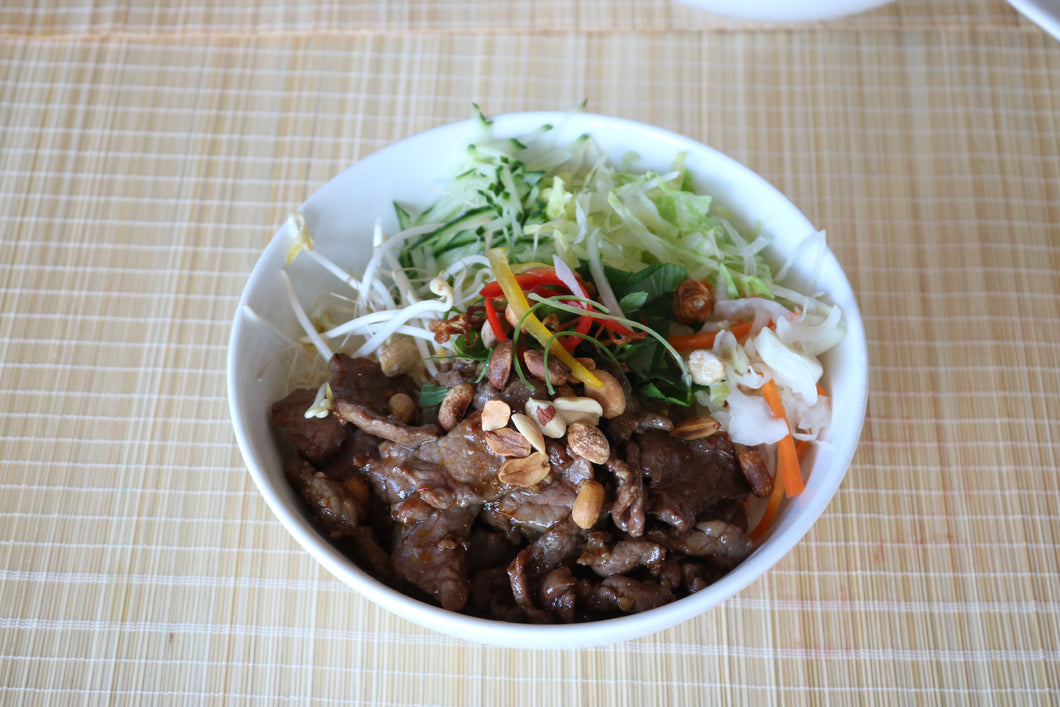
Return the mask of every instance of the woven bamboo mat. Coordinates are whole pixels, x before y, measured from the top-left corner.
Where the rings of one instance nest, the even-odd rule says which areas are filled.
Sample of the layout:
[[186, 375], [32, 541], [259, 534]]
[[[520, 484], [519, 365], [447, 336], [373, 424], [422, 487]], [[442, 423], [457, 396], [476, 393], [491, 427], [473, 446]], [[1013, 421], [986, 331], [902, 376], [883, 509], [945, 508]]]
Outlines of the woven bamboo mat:
[[[903, 2], [838, 22], [789, 28], [736, 23], [662, 1], [280, 3], [263, 0], [250, 6], [21, 3], [0, 12], [0, 704], [344, 703], [361, 705], [728, 704], [1056, 704], [1060, 685], [1060, 433], [1060, 45], [999, 2]], [[754, 585], [702, 618], [640, 640], [593, 650], [526, 652], [475, 647], [413, 626], [353, 595], [300, 551], [272, 516], [245, 473], [228, 421], [223, 369], [229, 325], [243, 283], [263, 245], [291, 208], [351, 162], [403, 136], [467, 116], [473, 99], [488, 112], [569, 108], [584, 99], [591, 110], [653, 123], [715, 145], [770, 179], [823, 228], [858, 293], [870, 341], [871, 389], [864, 435], [848, 477], [824, 516], [797, 549]]]
[[[286, 2], [282, 0], [264, 0], [244, 5], [233, 3], [217, 5], [205, 2], [142, 4], [126, 2], [111, 3], [70, 0], [47, 1], [38, 3], [14, 3], [0, 9], [0, 30], [20, 37], [30, 33], [40, 36], [137, 34], [158, 36], [231, 33], [243, 36], [249, 33], [294, 33], [367, 34], [385, 32], [478, 32], [566, 34], [619, 31], [654, 32], [770, 28], [766, 25], [710, 14], [690, 5], [664, 0], [409, 0], [378, 2]], [[862, 14], [831, 21], [827, 26], [847, 28], [940, 28], [967, 27], [985, 29], [1030, 25], [1003, 3], [990, 0], [923, 0], [890, 4]]]

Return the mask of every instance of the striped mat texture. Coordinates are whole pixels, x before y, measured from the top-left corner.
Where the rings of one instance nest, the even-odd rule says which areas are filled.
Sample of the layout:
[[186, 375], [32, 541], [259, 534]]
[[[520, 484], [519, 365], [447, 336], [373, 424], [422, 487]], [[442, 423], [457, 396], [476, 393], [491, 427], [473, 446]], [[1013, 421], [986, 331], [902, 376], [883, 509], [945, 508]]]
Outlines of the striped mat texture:
[[[15, 3], [0, 7], [0, 704], [155, 704], [548, 705], [1057, 704], [1060, 678], [1060, 44], [999, 1], [904, 0], [852, 18], [801, 25], [757, 24], [718, 17], [668, 0], [417, 0], [209, 3], [203, 1]], [[591, 111], [647, 122], [696, 138], [742, 161], [784, 191], [827, 234], [857, 293], [868, 333], [871, 379], [865, 432], [847, 477], [828, 510], [797, 548], [757, 582], [707, 615], [642, 639], [590, 650], [521, 651], [485, 648], [418, 628], [354, 594], [315, 563], [284, 531], [253, 486], [234, 441], [225, 396], [226, 340], [242, 287], [264, 244], [291, 209], [344, 167], [399, 138], [468, 116], [474, 100], [488, 113], [571, 108], [585, 99]]]

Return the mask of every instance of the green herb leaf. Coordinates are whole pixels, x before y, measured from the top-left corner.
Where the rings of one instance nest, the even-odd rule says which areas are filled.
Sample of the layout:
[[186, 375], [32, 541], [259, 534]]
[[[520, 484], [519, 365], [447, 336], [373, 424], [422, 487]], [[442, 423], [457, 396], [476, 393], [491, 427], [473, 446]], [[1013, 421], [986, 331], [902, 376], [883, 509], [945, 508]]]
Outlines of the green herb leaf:
[[679, 384], [675, 385], [664, 381], [648, 381], [641, 384], [637, 389], [639, 393], [648, 398], [663, 400], [675, 404], [687, 407], [692, 404], [694, 393], [691, 387], [685, 386]]
[[653, 300], [662, 296], [670, 296], [682, 281], [688, 277], [688, 270], [683, 266], [665, 263], [657, 263], [633, 272], [629, 272], [615, 269], [605, 266], [605, 273], [617, 297], [621, 298], [635, 292], [645, 292], [647, 300]]
[[619, 307], [626, 316], [639, 309], [644, 305], [648, 298], [648, 293], [644, 291], [639, 291], [626, 294], [619, 302]]
[[421, 388], [419, 396], [419, 404], [421, 408], [431, 407], [433, 406], [440, 405], [450, 388], [427, 383]]
[[477, 331], [473, 331], [466, 334], [457, 334], [451, 338], [455, 354], [457, 357], [480, 361], [487, 361], [491, 352], [483, 346], [480, 335]]

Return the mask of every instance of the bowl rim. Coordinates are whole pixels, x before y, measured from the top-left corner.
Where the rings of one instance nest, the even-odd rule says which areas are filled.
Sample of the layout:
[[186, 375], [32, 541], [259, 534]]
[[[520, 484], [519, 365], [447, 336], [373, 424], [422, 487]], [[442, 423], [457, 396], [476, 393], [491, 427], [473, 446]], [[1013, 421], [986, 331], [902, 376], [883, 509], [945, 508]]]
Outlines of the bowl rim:
[[[547, 648], [581, 648], [637, 638], [675, 626], [715, 608], [761, 577], [795, 547], [824, 512], [849, 470], [862, 431], [868, 396], [868, 360], [863, 322], [850, 283], [830, 248], [824, 254], [835, 262], [839, 283], [849, 296], [842, 305], [847, 337], [853, 337], [861, 359], [856, 372], [866, 381], [853, 405], [856, 418], [850, 441], [830, 466], [838, 470], [828, 475], [791, 526], [778, 536], [771, 532], [747, 559], [706, 589], [666, 605], [636, 614], [582, 623], [559, 625], [522, 624], [476, 617], [449, 611], [406, 595], [372, 577], [334, 547], [302, 517], [293, 515], [268, 477], [242, 420], [236, 375], [240, 334], [247, 323], [241, 315], [256, 278], [261, 277], [268, 247], [275, 244], [285, 229], [282, 224], [256, 260], [236, 306], [226, 356], [226, 387], [233, 428], [241, 456], [259, 492], [282, 525], [307, 552], [340, 581], [387, 610], [420, 626], [471, 642], [504, 647]], [[802, 227], [816, 231], [804, 214], [781, 192], [750, 168], [701, 142], [672, 131], [628, 119], [583, 112], [535, 111], [502, 114], [489, 118], [498, 134], [522, 134], [542, 124], [574, 119], [589, 134], [593, 128], [623, 131], [674, 147], [673, 154], [692, 151], [724, 166], [724, 172], [754, 184], [757, 190], [784, 209]], [[351, 171], [369, 170], [400, 146], [431, 141], [449, 133], [466, 136], [476, 120], [470, 119], [444, 124], [399, 140], [354, 162], [315, 191], [298, 209], [306, 209], [330, 186]]]

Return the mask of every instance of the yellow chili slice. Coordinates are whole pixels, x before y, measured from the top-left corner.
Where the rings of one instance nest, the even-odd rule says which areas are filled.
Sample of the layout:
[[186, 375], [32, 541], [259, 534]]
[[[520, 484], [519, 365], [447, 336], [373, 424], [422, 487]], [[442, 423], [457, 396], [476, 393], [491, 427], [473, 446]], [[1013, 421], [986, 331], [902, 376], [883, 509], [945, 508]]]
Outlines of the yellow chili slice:
[[573, 376], [589, 387], [599, 389], [603, 384], [593, 373], [574, 358], [560, 343], [534, 313], [530, 312], [531, 307], [512, 270], [505, 250], [498, 248], [488, 249], [487, 254], [493, 274], [514, 313], [523, 321], [523, 328], [543, 346], [548, 347], [550, 355], [554, 355], [569, 367]]

